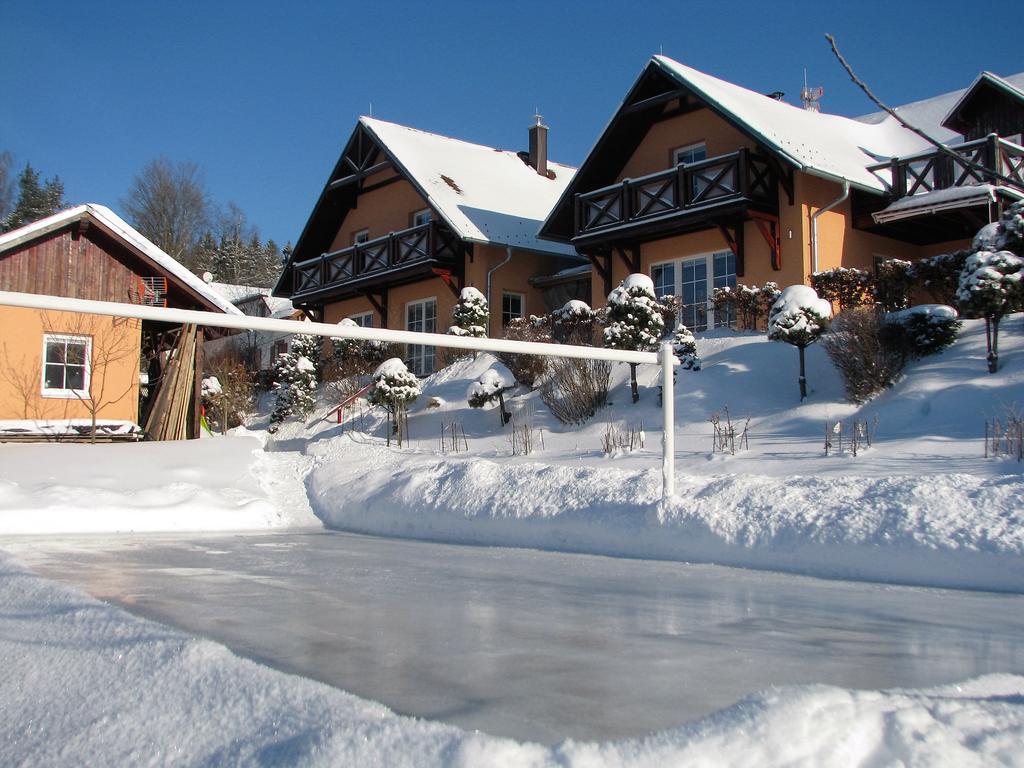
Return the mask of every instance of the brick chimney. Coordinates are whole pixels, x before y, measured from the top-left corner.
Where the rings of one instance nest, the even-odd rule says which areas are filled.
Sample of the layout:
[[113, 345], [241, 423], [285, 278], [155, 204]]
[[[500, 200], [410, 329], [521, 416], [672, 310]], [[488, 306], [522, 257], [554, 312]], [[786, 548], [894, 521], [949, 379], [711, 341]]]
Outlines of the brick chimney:
[[548, 153], [548, 127], [543, 125], [541, 114], [535, 114], [535, 124], [529, 128], [529, 155], [528, 164], [536, 170], [538, 174], [547, 177], [548, 173], [547, 165]]

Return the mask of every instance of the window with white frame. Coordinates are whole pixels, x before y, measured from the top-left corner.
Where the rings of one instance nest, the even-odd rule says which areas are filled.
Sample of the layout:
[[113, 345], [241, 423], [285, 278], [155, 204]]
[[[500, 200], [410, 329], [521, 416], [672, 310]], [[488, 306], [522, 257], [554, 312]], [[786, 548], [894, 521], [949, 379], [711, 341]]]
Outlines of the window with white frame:
[[[437, 306], [435, 297], [406, 304], [406, 330], [428, 333], [436, 333]], [[407, 348], [407, 362], [409, 369], [418, 376], [424, 376], [433, 372], [435, 365], [435, 347], [431, 346], [410, 344]]]
[[360, 244], [369, 241], [370, 237], [368, 227], [358, 231], [353, 234], [353, 244]]
[[431, 212], [429, 208], [412, 213], [412, 226], [420, 226], [429, 223], [431, 219]]
[[523, 294], [510, 292], [503, 292], [502, 297], [502, 326], [505, 327], [514, 319], [523, 317], [525, 313], [525, 297]]
[[89, 395], [91, 347], [92, 341], [90, 337], [58, 334], [44, 334], [42, 385], [41, 393], [43, 397], [88, 399]]
[[701, 142], [674, 149], [673, 157], [676, 165], [694, 163], [706, 159], [707, 156], [705, 143]]
[[347, 318], [351, 320], [357, 325], [363, 327], [373, 327], [373, 312], [367, 312], [358, 314], [352, 315]]
[[736, 319], [730, 314], [715, 311], [710, 300], [714, 288], [736, 286], [736, 269], [735, 256], [731, 250], [727, 250], [651, 265], [651, 275], [657, 297], [669, 295], [675, 296], [678, 310], [677, 323], [684, 325], [692, 331], [704, 331], [711, 327], [733, 326]]

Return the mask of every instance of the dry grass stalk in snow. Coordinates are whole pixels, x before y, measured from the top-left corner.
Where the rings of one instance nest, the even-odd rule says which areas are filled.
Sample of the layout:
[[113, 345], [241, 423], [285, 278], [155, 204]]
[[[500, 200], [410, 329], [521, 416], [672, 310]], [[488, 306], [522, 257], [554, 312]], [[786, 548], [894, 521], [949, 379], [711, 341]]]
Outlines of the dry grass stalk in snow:
[[709, 420], [713, 428], [713, 447], [712, 452], [727, 452], [734, 456], [738, 446], [741, 450], [749, 448], [748, 436], [749, 432], [750, 417], [748, 415], [741, 430], [732, 422], [728, 407], [726, 406], [721, 414], [715, 413], [710, 416]]
[[1005, 457], [1014, 458], [1019, 462], [1024, 461], [1024, 417], [1017, 408], [1010, 408], [1002, 420], [998, 418], [985, 422], [985, 458], [996, 458]]
[[861, 450], [872, 445], [874, 434], [877, 430], [878, 420], [877, 415], [869, 426], [868, 419], [856, 420], [845, 424], [841, 421], [831, 422], [826, 420], [824, 449], [826, 457], [832, 453], [842, 454], [847, 453], [856, 457]]
[[622, 451], [632, 451], [644, 447], [645, 436], [642, 421], [635, 425], [633, 424], [619, 425], [612, 422], [608, 422], [602, 435], [602, 449], [605, 454], [610, 454]]
[[441, 422], [439, 449], [442, 454], [450, 452], [455, 453], [468, 451], [468, 443], [465, 432], [461, 422], [454, 420], [450, 423]]

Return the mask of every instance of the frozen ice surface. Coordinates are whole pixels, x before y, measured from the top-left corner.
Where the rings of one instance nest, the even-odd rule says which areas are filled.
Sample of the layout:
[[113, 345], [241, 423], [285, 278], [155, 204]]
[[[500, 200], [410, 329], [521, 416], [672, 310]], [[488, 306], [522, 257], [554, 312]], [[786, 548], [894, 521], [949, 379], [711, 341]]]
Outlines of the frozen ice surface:
[[1, 546], [43, 576], [67, 582], [136, 613], [221, 642], [241, 654], [381, 702], [398, 712], [519, 739], [554, 743], [566, 737], [601, 740], [640, 736], [713, 712], [756, 690], [778, 685], [820, 683], [863, 689], [930, 686], [989, 673], [1024, 670], [1024, 596], [922, 589], [824, 580], [706, 566], [496, 548], [465, 547], [325, 533], [213, 537], [157, 536], [123, 538], [5, 539]]

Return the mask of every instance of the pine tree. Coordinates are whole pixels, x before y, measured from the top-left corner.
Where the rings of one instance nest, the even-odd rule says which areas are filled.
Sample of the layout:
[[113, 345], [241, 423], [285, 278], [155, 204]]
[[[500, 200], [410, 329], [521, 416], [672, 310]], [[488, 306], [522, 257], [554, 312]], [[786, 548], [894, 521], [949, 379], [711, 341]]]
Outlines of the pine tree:
[[1008, 250], [992, 251], [980, 250], [968, 256], [961, 275], [957, 299], [958, 306], [965, 313], [984, 318], [986, 322], [987, 360], [989, 374], [998, 371], [998, 333], [1000, 321], [1004, 315], [1024, 308], [1024, 259]]
[[462, 288], [459, 299], [453, 310], [453, 324], [448, 330], [448, 334], [463, 337], [469, 337], [482, 338], [487, 336], [487, 329], [489, 318], [489, 308], [487, 300], [479, 290], [473, 287]]
[[[310, 414], [315, 406], [316, 388], [316, 376], [314, 363], [295, 349], [293, 343], [293, 350], [278, 357], [273, 370], [273, 388], [277, 395], [274, 410], [270, 418], [269, 433], [275, 433], [283, 421], [291, 415], [298, 415], [304, 418]], [[300, 336], [295, 339], [309, 338]]]
[[[607, 347], [626, 350], [647, 351], [655, 349], [664, 330], [664, 323], [659, 304], [654, 292], [653, 282], [645, 274], [631, 274], [608, 296], [608, 324], [604, 332], [604, 342]], [[637, 403], [639, 399], [635, 362], [630, 365], [632, 402]]]
[[56, 213], [66, 207], [63, 199], [64, 187], [59, 178], [55, 176], [41, 185], [39, 174], [27, 163], [25, 169], [18, 179], [19, 193], [18, 199], [12, 211], [0, 223], [0, 231], [7, 232]]
[[404, 440], [405, 414], [409, 405], [416, 400], [421, 391], [421, 385], [415, 374], [411, 373], [400, 358], [392, 358], [385, 361], [377, 368], [372, 377], [374, 385], [368, 399], [371, 404], [383, 406], [387, 409], [398, 444], [401, 446]]

